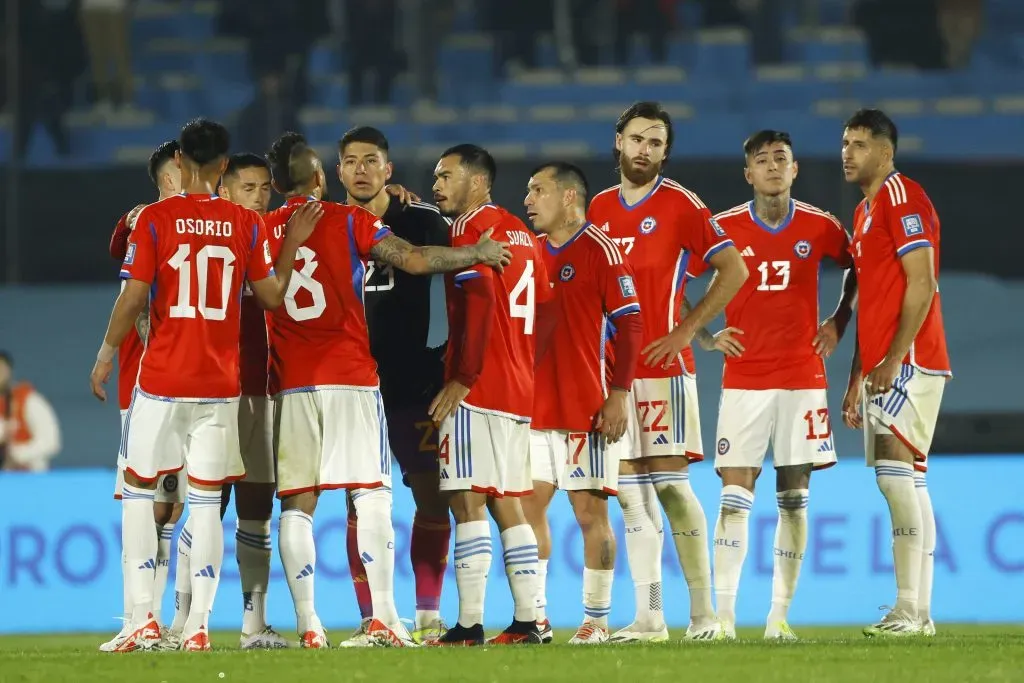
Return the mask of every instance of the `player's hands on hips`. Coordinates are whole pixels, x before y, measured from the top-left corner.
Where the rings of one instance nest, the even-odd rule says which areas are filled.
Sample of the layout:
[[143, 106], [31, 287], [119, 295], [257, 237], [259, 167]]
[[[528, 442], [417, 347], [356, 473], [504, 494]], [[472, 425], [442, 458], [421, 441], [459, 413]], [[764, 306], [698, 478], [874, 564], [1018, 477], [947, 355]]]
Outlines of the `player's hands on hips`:
[[814, 347], [815, 353], [824, 358], [828, 358], [839, 343], [839, 334], [837, 325], [834, 319], [830, 317], [820, 324], [812, 343]]
[[452, 380], [447, 383], [430, 404], [428, 411], [435, 425], [440, 426], [445, 418], [454, 416], [458, 407], [470, 392], [469, 388], [456, 381]]
[[644, 364], [649, 367], [654, 367], [661, 363], [663, 368], [668, 368], [682, 350], [690, 344], [696, 332], [684, 322], [674, 328], [668, 335], [656, 340], [643, 349]]
[[311, 201], [304, 204], [292, 214], [288, 221], [285, 236], [301, 246], [309, 238], [324, 212], [322, 204], [318, 201]]
[[417, 202], [422, 201], [420, 197], [403, 186], [398, 184], [389, 184], [384, 187], [386, 193], [399, 199], [400, 203], [404, 206], [409, 206], [413, 201]]
[[491, 239], [493, 232], [493, 228], [484, 231], [474, 248], [481, 263], [496, 268], [500, 273], [511, 261], [511, 253], [508, 243], [504, 242], [498, 242]]
[[710, 343], [702, 341], [701, 344], [702, 348], [707, 351], [719, 351], [728, 357], [740, 357], [746, 349], [737, 337], [745, 333], [741, 330], [733, 327], [727, 327], [714, 335]]
[[109, 381], [113, 368], [113, 362], [109, 361], [97, 360], [91, 373], [90, 378], [91, 389], [94, 396], [101, 401], [106, 401], [106, 392], [103, 386]]
[[897, 376], [901, 365], [901, 360], [890, 360], [887, 355], [865, 378], [865, 389], [869, 395], [877, 395], [887, 393], [892, 387], [893, 383]]
[[842, 404], [842, 418], [844, 423], [849, 427], [853, 429], [860, 429], [863, 425], [863, 420], [861, 400], [862, 389], [860, 377], [853, 381], [847, 389]]
[[624, 434], [627, 426], [627, 418], [629, 406], [627, 390], [612, 388], [597, 416], [595, 424], [595, 431], [601, 432], [609, 443], [614, 443], [620, 440]]

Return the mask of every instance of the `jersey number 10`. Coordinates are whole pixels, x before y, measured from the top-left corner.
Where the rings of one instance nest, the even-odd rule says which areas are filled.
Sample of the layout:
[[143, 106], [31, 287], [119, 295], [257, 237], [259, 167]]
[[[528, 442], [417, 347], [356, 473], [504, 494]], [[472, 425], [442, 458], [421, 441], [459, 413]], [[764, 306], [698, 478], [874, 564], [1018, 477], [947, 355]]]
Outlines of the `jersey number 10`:
[[[220, 321], [226, 319], [227, 306], [230, 298], [235, 256], [229, 247], [221, 245], [207, 245], [198, 251], [195, 259], [198, 294], [197, 306], [192, 304], [192, 263], [189, 259], [191, 252], [191, 244], [181, 244], [168, 262], [169, 266], [178, 272], [179, 278], [177, 303], [169, 308], [169, 318], [195, 318], [198, 312], [205, 320]], [[208, 283], [211, 259], [220, 259], [223, 263], [221, 271], [220, 294], [221, 307], [215, 308], [208, 306]]]

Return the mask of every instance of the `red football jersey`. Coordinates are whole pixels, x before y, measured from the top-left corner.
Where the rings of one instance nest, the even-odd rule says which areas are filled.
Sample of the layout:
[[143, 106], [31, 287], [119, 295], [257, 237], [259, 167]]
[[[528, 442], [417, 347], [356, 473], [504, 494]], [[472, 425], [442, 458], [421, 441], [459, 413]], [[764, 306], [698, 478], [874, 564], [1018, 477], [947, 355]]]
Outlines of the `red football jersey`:
[[823, 260], [827, 257], [845, 268], [851, 266], [848, 234], [834, 216], [803, 202], [791, 200], [789, 214], [780, 226], [773, 228], [756, 216], [753, 201], [716, 215], [715, 220], [727, 231], [745, 259], [750, 275], [725, 310], [725, 324], [744, 331], [740, 339], [746, 350], [739, 358], [725, 357], [723, 388], [755, 390], [772, 389], [814, 389], [827, 387], [824, 362], [814, 351], [813, 342], [819, 323], [819, 272]]
[[[864, 199], [855, 210], [852, 252], [856, 266], [859, 292], [858, 315], [858, 337], [863, 371], [865, 376], [883, 360], [897, 331], [906, 287], [906, 278], [900, 260], [902, 256], [919, 247], [933, 248], [935, 278], [939, 278], [940, 244], [940, 223], [936, 210], [922, 187], [913, 180], [895, 172], [889, 176], [871, 204]], [[904, 361], [928, 373], [951, 375], [942, 318], [940, 296], [937, 290], [926, 317]]]
[[219, 399], [239, 397], [239, 354], [240, 298], [245, 279], [256, 282], [274, 274], [264, 223], [258, 214], [210, 194], [182, 194], [164, 199], [143, 209], [132, 232], [121, 272], [122, 277], [138, 280], [155, 287], [150, 304], [151, 325], [147, 347], [142, 358], [138, 386], [148, 394], [171, 398]]
[[[134, 325], [118, 349], [118, 401], [120, 410], [127, 410], [130, 404], [133, 392], [137, 381], [140, 362], [145, 346]], [[110, 254], [119, 260], [123, 260], [126, 254], [128, 240], [131, 228], [127, 223], [129, 213], [125, 213], [118, 222], [113, 232], [110, 244]]]
[[543, 236], [539, 239], [554, 299], [551, 314], [558, 318], [545, 354], [538, 362], [535, 374], [536, 387], [532, 428], [537, 429], [552, 429], [589, 432], [607, 395], [605, 355], [607, 321], [613, 322], [622, 316], [640, 314], [640, 306], [635, 289], [632, 269], [624, 260], [617, 246], [595, 226], [587, 224], [574, 236], [560, 247], [553, 247]]
[[[587, 218], [617, 243], [635, 271], [637, 293], [644, 311], [644, 347], [667, 334], [679, 323], [682, 295], [688, 263], [692, 259], [708, 261], [715, 253], [733, 244], [723, 229], [711, 221], [711, 213], [696, 194], [667, 178], [660, 178], [649, 194], [632, 206], [626, 204], [620, 193], [620, 186], [611, 187], [595, 196], [590, 205]], [[641, 361], [637, 378], [666, 378], [680, 375], [681, 358], [677, 358], [668, 368], [648, 367]]]
[[[376, 216], [363, 208], [322, 201], [324, 213], [311, 236], [297, 252], [294, 269], [284, 304], [272, 313], [270, 327], [270, 393], [318, 387], [375, 387], [379, 385], [376, 363], [371, 355], [364, 306], [365, 261], [371, 259], [370, 250], [391, 233]], [[310, 199], [305, 197], [293, 197], [281, 208], [266, 215], [275, 254], [279, 250], [284, 238], [284, 226], [294, 211]]]
[[465, 310], [456, 303], [455, 287], [469, 279], [479, 277], [492, 278], [497, 302], [492, 332], [484, 357], [483, 369], [463, 403], [473, 408], [529, 422], [533, 412], [536, 305], [550, 299], [551, 293], [542, 252], [536, 237], [517, 217], [502, 208], [489, 203], [454, 220], [451, 230], [452, 245], [458, 247], [475, 245], [484, 231], [494, 228], [493, 240], [507, 242], [512, 252], [512, 262], [500, 273], [485, 264], [458, 273], [446, 275], [449, 329], [449, 340], [446, 356], [446, 379], [452, 379], [457, 369], [456, 357], [465, 331], [474, 321], [465, 319]]

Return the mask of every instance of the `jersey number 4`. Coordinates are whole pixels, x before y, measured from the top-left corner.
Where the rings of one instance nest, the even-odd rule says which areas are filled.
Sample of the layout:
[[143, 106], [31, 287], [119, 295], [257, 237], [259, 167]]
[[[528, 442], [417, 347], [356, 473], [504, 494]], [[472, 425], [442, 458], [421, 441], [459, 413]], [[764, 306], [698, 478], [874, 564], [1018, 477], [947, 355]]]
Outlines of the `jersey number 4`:
[[509, 313], [511, 318], [520, 318], [524, 320], [524, 334], [533, 335], [535, 316], [535, 293], [534, 260], [525, 260], [524, 269], [520, 278], [509, 294]]
[[[234, 267], [235, 256], [229, 247], [221, 245], [207, 245], [198, 251], [195, 258], [198, 295], [197, 305], [192, 304], [192, 277], [191, 244], [181, 244], [168, 262], [169, 266], [178, 272], [179, 278], [177, 303], [170, 307], [169, 318], [195, 318], [198, 312], [206, 320], [218, 321], [226, 319], [227, 308], [231, 295], [231, 285]], [[219, 298], [220, 306], [215, 308], [208, 305], [208, 279], [211, 273], [211, 260], [222, 260]]]

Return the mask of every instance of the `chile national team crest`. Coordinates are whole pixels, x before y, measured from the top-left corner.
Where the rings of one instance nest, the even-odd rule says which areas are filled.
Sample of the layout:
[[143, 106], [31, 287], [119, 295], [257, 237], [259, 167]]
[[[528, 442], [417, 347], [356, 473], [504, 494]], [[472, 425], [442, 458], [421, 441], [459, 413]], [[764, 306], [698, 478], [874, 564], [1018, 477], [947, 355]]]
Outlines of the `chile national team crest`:
[[639, 229], [640, 233], [646, 235], [651, 233], [655, 230], [657, 226], [657, 222], [654, 217], [648, 216], [643, 219], [639, 225]]
[[801, 259], [805, 259], [810, 256], [812, 249], [810, 242], [806, 240], [800, 240], [795, 244], [794, 249], [795, 254]]
[[563, 282], [567, 282], [573, 279], [575, 275], [575, 269], [572, 264], [565, 264], [561, 269], [559, 273], [559, 279]]

